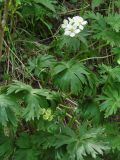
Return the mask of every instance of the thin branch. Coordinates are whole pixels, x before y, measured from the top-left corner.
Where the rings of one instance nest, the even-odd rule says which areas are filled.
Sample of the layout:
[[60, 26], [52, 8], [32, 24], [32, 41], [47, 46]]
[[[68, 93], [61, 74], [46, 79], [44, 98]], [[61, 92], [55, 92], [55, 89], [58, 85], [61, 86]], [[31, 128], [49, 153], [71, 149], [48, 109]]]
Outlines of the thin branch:
[[[75, 13], [73, 12], [78, 12], [82, 10], [78, 8], [77, 9], [69, 10], [65, 12], [60, 13], [60, 15], [67, 15]], [[81, 9], [85, 9], [89, 7], [91, 5], [88, 5], [83, 8]]]
[[78, 104], [70, 99], [68, 98], [66, 98], [66, 102], [67, 101], [71, 104], [77, 106], [78, 106]]
[[80, 60], [80, 62], [82, 62], [95, 59], [103, 59], [114, 56], [115, 55], [105, 55], [107, 56], [96, 57], [92, 57]]
[[2, 27], [4, 28], [6, 24], [8, 13], [8, 8], [10, 0], [4, 0], [4, 8], [2, 22]]
[[7, 44], [5, 40], [3, 40], [4, 43], [6, 47], [10, 48], [9, 49], [18, 61], [21, 63], [22, 67], [24, 67], [26, 71], [33, 79], [34, 80], [38, 82], [40, 88], [42, 88], [41, 84], [39, 82], [39, 80], [38, 80], [29, 72], [24, 64], [20, 59], [13, 51]]
[[2, 11], [0, 9], [0, 29], [2, 25]]
[[[71, 119], [74, 117], [68, 113], [65, 113], [67, 114], [65, 115]], [[79, 125], [80, 125], [80, 123], [76, 118], [75, 122]], [[56, 108], [61, 111], [63, 110], [59, 107]]]
[[6, 24], [8, 15], [8, 11], [9, 5], [10, 0], [4, 0], [4, 6], [3, 13], [3, 17], [1, 12], [0, 17], [0, 59], [2, 55], [3, 42], [4, 36], [4, 31]]

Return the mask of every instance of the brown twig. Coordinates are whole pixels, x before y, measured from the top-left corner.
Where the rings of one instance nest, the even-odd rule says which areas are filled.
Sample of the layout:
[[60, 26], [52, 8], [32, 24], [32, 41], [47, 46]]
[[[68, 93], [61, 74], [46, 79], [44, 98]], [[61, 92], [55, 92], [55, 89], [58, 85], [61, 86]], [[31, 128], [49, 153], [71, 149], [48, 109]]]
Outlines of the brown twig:
[[1, 11], [0, 16], [0, 60], [2, 55], [3, 42], [4, 36], [5, 28], [7, 21], [8, 14], [9, 4], [10, 0], [4, 0], [4, 3], [3, 16]]
[[5, 46], [9, 48], [10, 51], [20, 63], [22, 66], [26, 71], [32, 78], [33, 80], [37, 81], [40, 88], [42, 88], [41, 84], [39, 82], [39, 80], [38, 80], [29, 72], [24, 64], [20, 59], [13, 51], [7, 44], [5, 40], [3, 40]]

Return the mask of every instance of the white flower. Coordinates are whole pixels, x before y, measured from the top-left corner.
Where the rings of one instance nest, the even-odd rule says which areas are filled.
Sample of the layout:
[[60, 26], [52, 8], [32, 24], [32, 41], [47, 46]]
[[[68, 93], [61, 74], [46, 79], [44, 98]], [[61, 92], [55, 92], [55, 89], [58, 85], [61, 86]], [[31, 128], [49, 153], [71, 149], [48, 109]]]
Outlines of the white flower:
[[87, 24], [87, 21], [84, 21], [80, 24], [85, 25]]
[[84, 19], [82, 17], [76, 16], [74, 17], [73, 17], [75, 25], [76, 25], [82, 30], [85, 28], [80, 26], [85, 26], [87, 23], [87, 21], [84, 21]]
[[69, 17], [68, 16], [69, 24], [74, 24], [74, 19]]
[[66, 28], [68, 24], [68, 20], [64, 19], [63, 24], [61, 26], [64, 30]]
[[80, 31], [81, 30], [76, 27], [72, 25], [68, 25], [66, 29], [65, 30], [64, 36], [65, 35], [69, 35], [67, 36], [73, 37], [80, 32]]
[[79, 16], [76, 16], [72, 18], [68, 17], [68, 21], [67, 19], [64, 19], [63, 24], [61, 26], [64, 30], [65, 31], [64, 34], [65, 35], [72, 37], [73, 37], [77, 34], [82, 30], [84, 29], [84, 27], [87, 23], [87, 21], [83, 21], [85, 20], [83, 18]]
[[83, 18], [79, 16], [74, 16], [76, 17], [73, 17], [75, 23], [77, 23], [81, 25], [86, 25], [87, 23], [87, 21], [83, 21], [85, 20]]
[[78, 26], [80, 30], [83, 30], [85, 28], [81, 25]]
[[74, 23], [73, 26], [80, 29], [81, 30], [85, 29], [84, 28], [83, 25], [76, 23]]
[[78, 16], [74, 16], [76, 17], [73, 17], [73, 19], [76, 23], [76, 21], [83, 22], [84, 21], [82, 17]]

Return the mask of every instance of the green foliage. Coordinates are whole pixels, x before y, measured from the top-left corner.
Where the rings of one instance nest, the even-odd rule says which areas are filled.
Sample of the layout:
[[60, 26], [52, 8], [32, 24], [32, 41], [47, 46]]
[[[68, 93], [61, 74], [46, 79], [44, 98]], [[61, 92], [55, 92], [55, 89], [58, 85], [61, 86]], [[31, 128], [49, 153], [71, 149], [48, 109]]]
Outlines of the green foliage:
[[55, 8], [53, 4], [54, 3], [57, 1], [53, 0], [45, 0], [47, 1], [41, 0], [35, 0], [33, 1], [44, 6], [50, 10], [54, 12], [55, 12]]
[[72, 61], [58, 63], [54, 68], [53, 71], [53, 75], [54, 83], [63, 90], [65, 91], [69, 91], [74, 94], [78, 94], [83, 88], [81, 87], [85, 84], [87, 84], [87, 79], [89, 83], [89, 73], [85, 67], [78, 61], [76, 61], [70, 60]]
[[108, 84], [113, 85], [114, 85], [115, 82], [120, 82], [120, 67], [119, 66], [112, 68], [114, 67], [104, 65], [103, 63], [100, 67], [100, 73], [103, 80], [107, 81]]
[[[61, 7], [61, 6], [57, 8], [56, 6], [58, 5], [59, 6], [59, 3], [55, 0], [45, 0], [47, 1], [41, 0], [32, 0], [28, 1], [24, 0], [21, 0], [21, 4], [19, 8], [18, 9], [17, 13], [23, 22], [23, 18], [24, 20], [24, 25], [28, 33], [32, 31], [30, 29], [33, 29], [35, 27], [35, 29], [36, 31], [39, 27], [39, 31], [43, 37], [44, 37], [50, 34], [52, 35], [53, 34], [52, 31], [53, 24], [51, 22], [51, 17], [57, 19], [58, 17], [57, 12], [62, 9], [58, 9], [63, 7]], [[34, 25], [36, 24], [38, 28], [36, 28]], [[31, 26], [29, 29], [29, 23]], [[20, 33], [21, 31], [21, 26], [20, 28]], [[41, 24], [43, 25], [40, 25]]]
[[10, 86], [7, 91], [7, 94], [10, 95], [14, 93], [20, 96], [17, 98], [21, 97], [21, 99], [25, 104], [25, 106], [27, 107], [23, 108], [23, 117], [25, 117], [26, 121], [33, 120], [35, 119], [33, 118], [35, 118], [39, 119], [44, 113], [43, 114], [43, 109], [49, 107], [50, 105], [49, 106], [48, 102], [56, 100], [57, 97], [58, 96], [53, 93], [55, 92], [50, 92], [49, 90], [45, 89], [34, 89], [30, 86], [18, 81], [16, 81], [11, 85]]
[[[107, 134], [108, 134], [108, 137], [107, 138], [113, 151], [117, 150], [120, 151], [120, 141], [119, 143], [120, 139], [119, 130], [119, 126], [118, 125], [113, 123], [114, 124], [108, 124], [105, 126]], [[113, 131], [114, 129], [114, 133]]]
[[53, 56], [49, 55], [39, 55], [37, 58], [35, 57], [31, 59], [30, 58], [28, 62], [29, 66], [29, 68], [28, 66], [29, 71], [34, 73], [34, 74], [40, 78], [40, 77], [43, 78], [41, 77], [46, 77], [49, 71], [53, 66], [55, 62], [55, 60]]
[[[86, 0], [82, 1], [74, 0], [67, 1], [57, 0], [10, 0], [7, 8], [4, 1], [0, 1], [0, 40], [3, 34], [4, 36], [2, 50], [2, 56], [0, 60], [0, 160], [78, 160], [120, 160], [120, 95], [120, 14], [120, 4], [119, 0], [110, 1], [94, 0], [90, 1]], [[73, 24], [81, 28], [80, 33], [78, 29], [71, 29], [67, 26], [68, 31], [76, 33], [74, 37], [66, 36], [66, 31], [61, 25], [64, 19], [76, 18], [80, 15], [85, 21], [80, 25], [82, 19], [76, 20]], [[6, 24], [2, 31], [2, 25], [6, 20]]]
[[16, 118], [17, 114], [19, 114], [19, 110], [18, 106], [19, 107], [18, 103], [17, 103], [15, 98], [10, 97], [4, 94], [0, 94], [0, 122], [1, 124], [6, 126], [8, 122], [13, 123], [11, 124], [16, 126], [17, 116]]
[[110, 66], [103, 65], [99, 68], [101, 68], [101, 71], [100, 72], [102, 76], [103, 81], [104, 79], [103, 83], [105, 83], [104, 88], [102, 95], [99, 96], [99, 100], [103, 103], [100, 104], [100, 109], [101, 111], [105, 111], [105, 117], [107, 117], [111, 115], [116, 114], [116, 113], [118, 110], [120, 106], [119, 105], [120, 94], [119, 91], [120, 90], [118, 84], [119, 86], [120, 78], [120, 67], [117, 67], [113, 68]]
[[101, 115], [98, 103], [94, 102], [96, 101], [91, 100], [91, 99], [86, 101], [86, 98], [84, 102], [84, 99], [83, 101], [80, 105], [79, 110], [79, 114], [80, 114], [82, 119], [85, 121], [87, 119], [91, 121], [92, 121], [92, 122], [95, 126], [99, 124], [101, 119]]
[[5, 156], [6, 157], [9, 157], [13, 152], [14, 146], [12, 141], [13, 140], [8, 137], [6, 137], [2, 134], [4, 133], [1, 133], [0, 142], [0, 158], [3, 160]]
[[107, 117], [111, 115], [116, 114], [117, 111], [120, 107], [120, 90], [117, 86], [116, 88], [108, 87], [107, 89], [99, 99], [102, 101], [103, 101], [100, 106], [100, 110], [103, 111], [105, 111], [105, 117]]
[[87, 154], [91, 155], [94, 158], [96, 158], [96, 155], [99, 154], [103, 154], [103, 150], [109, 149], [106, 146], [106, 144], [102, 142], [101, 143], [99, 139], [98, 141], [98, 137], [101, 138], [99, 137], [103, 134], [103, 130], [101, 128], [97, 129], [86, 130], [88, 129], [84, 126], [81, 126], [79, 130], [79, 133], [76, 135], [74, 131], [68, 128], [64, 128], [61, 135], [57, 135], [56, 137], [55, 144], [54, 144], [56, 148], [58, 148], [62, 146], [67, 144], [67, 149], [69, 156], [70, 159], [74, 160], [75, 159], [79, 159], [77, 160], [83, 159], [83, 156], [87, 156]]
[[55, 6], [53, 5], [57, 2], [54, 0], [46, 0], [46, 2], [45, 2], [42, 0], [31, 0], [28, 2], [25, 0], [21, 0], [21, 3], [26, 4], [27, 4], [31, 5], [32, 3], [36, 4], [40, 5], [39, 4], [45, 7], [50, 10], [50, 11], [55, 12]]
[[103, 30], [100, 34], [98, 33], [95, 37], [95, 38], [100, 39], [101, 39], [107, 42], [107, 44], [110, 44], [113, 48], [113, 46], [117, 46], [120, 47], [120, 38], [119, 40], [120, 33], [116, 34], [116, 32], [115, 32], [110, 29], [106, 30]]
[[73, 54], [74, 53], [78, 51], [79, 51], [79, 49], [83, 46], [87, 47], [88, 46], [86, 36], [87, 38], [88, 32], [87, 34], [87, 29], [86, 31], [82, 31], [80, 34], [80, 35], [77, 36], [72, 38], [70, 37], [65, 36], [61, 36], [56, 40], [55, 41], [53, 44], [57, 50], [59, 48], [60, 50], [64, 48], [68, 49], [66, 50]]
[[25, 133], [23, 133], [23, 135], [22, 133], [18, 139], [17, 138], [16, 144], [18, 148], [18, 149], [15, 154], [15, 159], [18, 160], [22, 160], [24, 158], [25, 160], [29, 160], [29, 159], [33, 160], [37, 160], [37, 157], [38, 153], [35, 148], [35, 146], [32, 142], [29, 135]]
[[102, 2], [103, 4], [103, 0], [92, 0], [92, 8], [95, 9], [93, 8], [98, 7]]
[[[88, 18], [92, 18], [93, 20], [92, 26], [94, 34], [93, 37], [94, 38], [98, 40], [102, 40], [106, 42], [106, 43], [111, 45], [113, 48], [113, 46], [117, 46], [119, 47], [120, 42], [119, 33], [120, 35], [119, 29], [120, 25], [119, 24], [119, 14], [115, 14], [114, 16], [110, 14], [108, 16], [104, 17], [100, 13], [96, 13], [96, 14], [93, 12], [88, 12], [87, 16]], [[113, 20], [114, 18], [114, 22]]]
[[112, 28], [114, 31], [119, 32], [120, 30], [120, 15], [116, 13], [115, 15], [110, 14], [110, 15], [107, 16], [109, 17], [106, 17], [107, 24], [109, 24]]

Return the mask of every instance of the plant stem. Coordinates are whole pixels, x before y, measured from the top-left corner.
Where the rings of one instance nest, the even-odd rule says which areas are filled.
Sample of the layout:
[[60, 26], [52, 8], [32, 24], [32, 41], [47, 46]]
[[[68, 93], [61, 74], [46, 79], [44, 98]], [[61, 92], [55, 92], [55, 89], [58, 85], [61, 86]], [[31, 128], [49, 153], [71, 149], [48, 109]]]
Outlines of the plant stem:
[[80, 60], [80, 62], [83, 62], [88, 60], [99, 59], [103, 59], [114, 56], [115, 55], [105, 55], [107, 56], [97, 57], [92, 57]]
[[2, 54], [2, 36], [3, 38], [2, 33], [3, 33], [2, 30], [2, 14], [0, 10], [0, 58]]
[[10, 0], [4, 0], [4, 3], [3, 16], [1, 11], [0, 16], [0, 60], [2, 55], [3, 42], [4, 36], [4, 32], [7, 20], [8, 14], [8, 9]]

